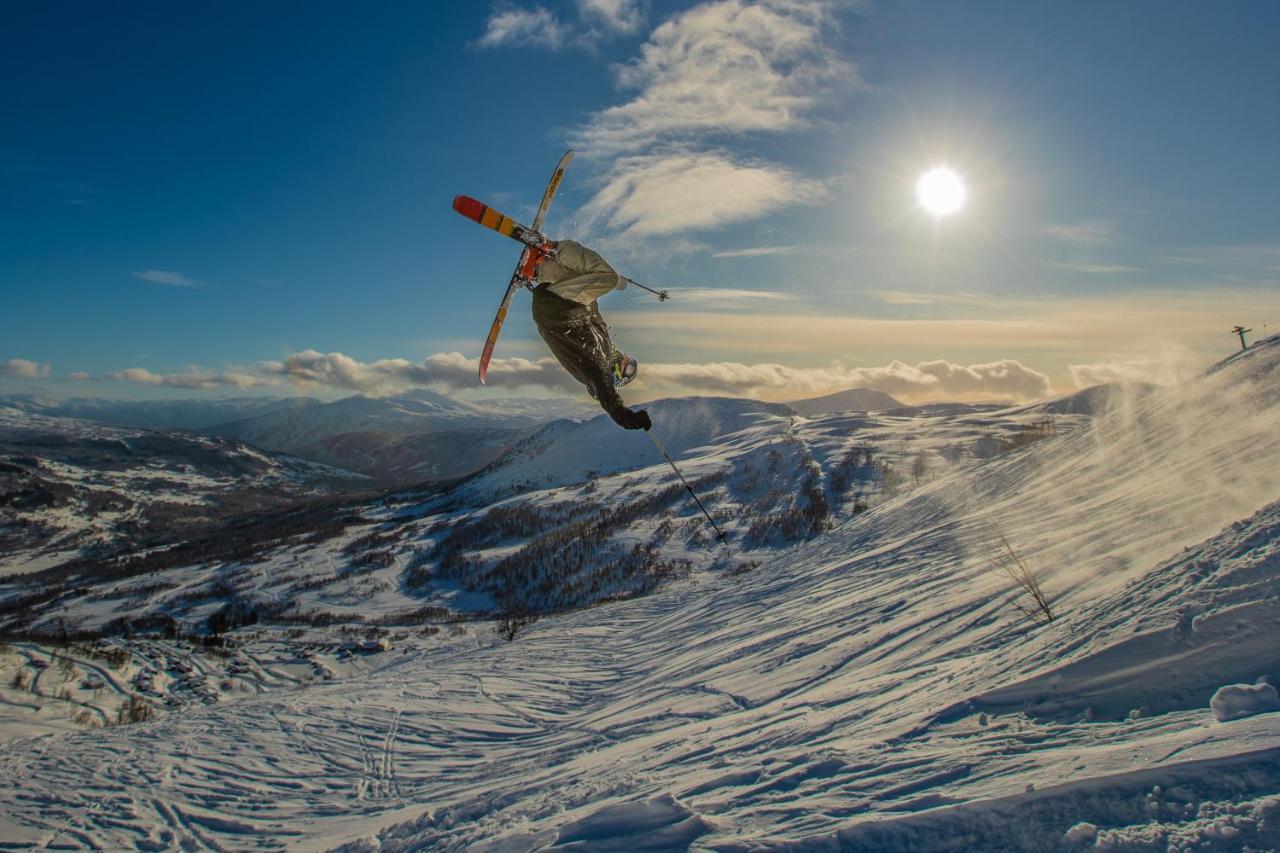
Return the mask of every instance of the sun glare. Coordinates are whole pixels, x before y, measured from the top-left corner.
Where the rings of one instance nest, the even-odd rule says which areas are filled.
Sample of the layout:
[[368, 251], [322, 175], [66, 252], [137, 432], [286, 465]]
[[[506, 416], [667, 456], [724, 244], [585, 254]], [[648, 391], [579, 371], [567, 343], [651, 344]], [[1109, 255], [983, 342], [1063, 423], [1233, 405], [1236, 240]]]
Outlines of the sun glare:
[[916, 183], [917, 202], [929, 213], [939, 218], [951, 215], [963, 208], [967, 195], [967, 190], [960, 176], [952, 169], [945, 167], [936, 167], [924, 173]]

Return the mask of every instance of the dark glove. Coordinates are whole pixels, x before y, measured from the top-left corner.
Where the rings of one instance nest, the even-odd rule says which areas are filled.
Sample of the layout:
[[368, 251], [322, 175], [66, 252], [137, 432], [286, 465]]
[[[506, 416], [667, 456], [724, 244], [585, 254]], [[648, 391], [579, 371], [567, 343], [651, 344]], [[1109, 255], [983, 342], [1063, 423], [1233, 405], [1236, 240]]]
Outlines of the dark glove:
[[610, 414], [617, 424], [628, 430], [649, 430], [652, 425], [650, 417], [645, 410], [634, 410], [623, 408]]

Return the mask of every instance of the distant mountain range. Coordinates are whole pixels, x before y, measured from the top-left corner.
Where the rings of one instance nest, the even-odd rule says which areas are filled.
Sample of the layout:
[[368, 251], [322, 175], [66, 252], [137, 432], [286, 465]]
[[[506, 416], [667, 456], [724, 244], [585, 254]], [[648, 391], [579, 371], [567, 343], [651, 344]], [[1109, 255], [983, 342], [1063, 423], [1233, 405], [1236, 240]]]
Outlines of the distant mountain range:
[[554, 419], [585, 417], [599, 410], [568, 399], [518, 398], [491, 403], [472, 403], [420, 388], [397, 396], [378, 398], [355, 395], [331, 403], [307, 397], [118, 401], [83, 398], [54, 401], [31, 395], [0, 396], [0, 406], [45, 417], [74, 418], [117, 426], [161, 430], [186, 430], [236, 440], [270, 451], [281, 452], [368, 475], [382, 481], [397, 482], [458, 476], [479, 469], [533, 429]]
[[793, 401], [786, 404], [799, 414], [808, 417], [831, 413], [854, 411], [885, 411], [900, 408], [905, 405], [887, 393], [867, 388], [855, 388], [823, 396]]
[[[274, 398], [257, 397], [131, 401], [78, 398], [56, 401], [29, 394], [0, 396], [0, 407], [46, 417], [79, 419], [126, 428], [190, 431], [232, 440], [363, 474], [382, 482], [402, 483], [461, 476], [481, 469], [498, 459], [508, 448], [556, 420], [592, 418], [600, 414], [596, 407], [570, 399], [517, 398], [491, 402], [464, 401], [425, 388], [387, 397], [350, 396], [330, 403], [310, 397]], [[776, 413], [793, 411], [808, 417], [848, 411], [885, 411], [904, 405], [888, 394], [868, 389], [849, 390], [786, 404], [759, 404]]]

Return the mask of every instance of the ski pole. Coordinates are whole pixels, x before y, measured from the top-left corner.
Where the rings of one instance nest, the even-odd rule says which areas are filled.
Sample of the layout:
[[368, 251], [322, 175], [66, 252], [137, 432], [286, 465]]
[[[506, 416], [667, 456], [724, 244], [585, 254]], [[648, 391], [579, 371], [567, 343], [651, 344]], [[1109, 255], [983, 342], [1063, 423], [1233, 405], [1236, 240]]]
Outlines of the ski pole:
[[715, 531], [717, 535], [717, 541], [725, 541], [726, 534], [721, 531], [696, 494], [685, 479], [672, 459], [651, 429], [646, 431], [650, 438], [672, 468], [686, 489]]
[[656, 295], [660, 302], [670, 299], [667, 289], [655, 290], [625, 276], [621, 278], [628, 283], [636, 286], [640, 288]]

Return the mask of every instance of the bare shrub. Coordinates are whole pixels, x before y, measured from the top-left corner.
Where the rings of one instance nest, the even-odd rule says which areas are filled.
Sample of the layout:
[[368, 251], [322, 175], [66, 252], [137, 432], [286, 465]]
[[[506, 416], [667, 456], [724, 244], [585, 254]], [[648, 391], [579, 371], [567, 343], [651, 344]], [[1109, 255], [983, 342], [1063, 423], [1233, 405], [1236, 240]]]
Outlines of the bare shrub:
[[116, 725], [124, 725], [149, 721], [155, 717], [155, 709], [146, 701], [135, 695], [131, 695], [125, 703], [118, 709], [115, 721]]
[[1023, 614], [1042, 624], [1048, 624], [1054, 621], [1056, 616], [1051, 603], [1043, 591], [1036, 574], [1014, 549], [1002, 533], [999, 538], [1005, 552], [1000, 559], [1002, 572], [1015, 583], [1023, 595], [1030, 599], [1030, 604], [1020, 600], [1016, 594], [1012, 602]]
[[503, 611], [495, 629], [497, 634], [508, 642], [513, 641], [520, 632], [538, 620], [538, 614], [521, 605], [513, 605]]
[[73, 722], [81, 726], [88, 728], [95, 728], [101, 725], [97, 716], [92, 713], [87, 709], [82, 709], [76, 712], [72, 717]]

